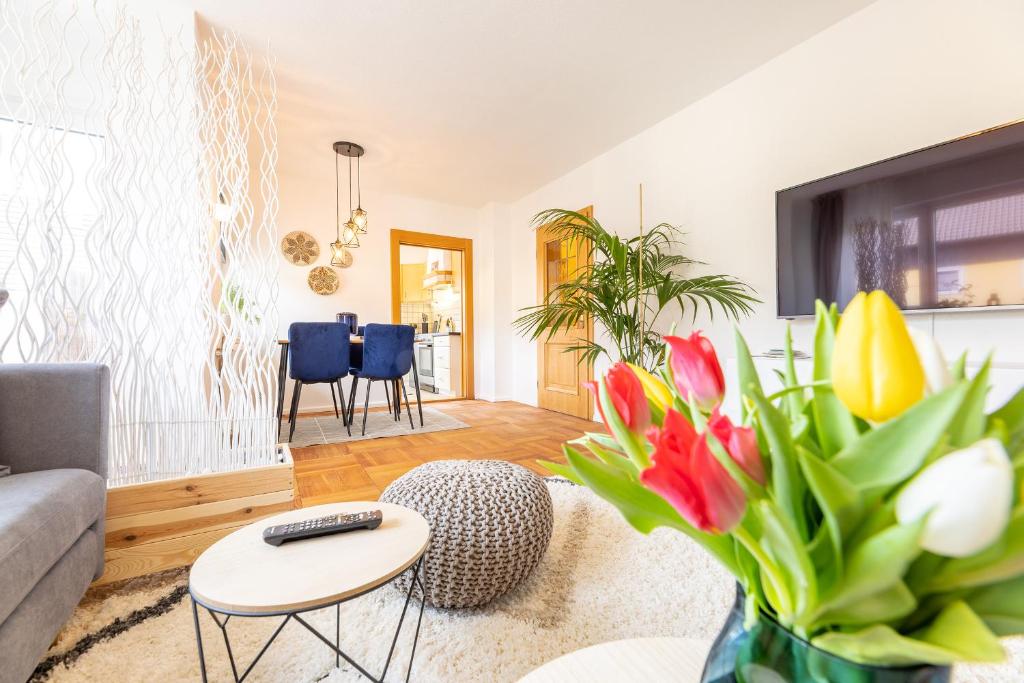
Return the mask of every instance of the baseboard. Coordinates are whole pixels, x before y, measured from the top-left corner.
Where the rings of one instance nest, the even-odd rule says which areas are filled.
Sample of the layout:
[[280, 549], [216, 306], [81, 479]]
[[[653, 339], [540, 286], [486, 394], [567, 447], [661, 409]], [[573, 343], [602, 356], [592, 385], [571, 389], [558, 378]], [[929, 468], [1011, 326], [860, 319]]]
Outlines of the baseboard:
[[233, 472], [208, 474], [114, 488], [108, 491], [105, 539], [105, 570], [95, 586], [190, 564], [207, 548], [224, 536], [258, 519], [295, 508], [294, 468], [289, 449], [284, 448], [285, 463]]

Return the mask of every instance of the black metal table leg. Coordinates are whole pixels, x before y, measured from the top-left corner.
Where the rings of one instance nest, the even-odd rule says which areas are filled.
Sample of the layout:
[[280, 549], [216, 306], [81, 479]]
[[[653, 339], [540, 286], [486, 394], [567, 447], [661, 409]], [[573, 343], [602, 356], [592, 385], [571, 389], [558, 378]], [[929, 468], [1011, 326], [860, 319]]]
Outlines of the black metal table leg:
[[207, 675], [201, 631], [199, 622], [197, 605], [194, 599], [191, 599], [192, 607], [199, 659], [201, 676], [202, 683], [207, 683]]
[[[244, 682], [289, 621], [295, 620], [336, 653], [336, 667], [340, 667], [342, 658], [365, 677], [375, 683], [383, 683], [388, 672], [413, 594], [418, 586], [420, 593], [420, 605], [405, 680], [409, 682], [419, 637], [425, 605], [425, 591], [423, 571], [423, 555], [407, 571], [412, 571], [410, 584], [399, 620], [380, 676], [376, 677], [340, 648], [340, 601], [336, 603], [336, 621], [335, 638], [333, 643], [308, 622], [300, 616], [301, 612], [285, 612], [239, 615], [258, 618], [263, 617], [284, 616], [284, 618], [245, 669], [239, 674], [227, 629], [228, 623], [235, 614], [220, 612], [203, 605], [222, 633], [234, 680], [238, 683]], [[207, 672], [201, 632], [198, 615], [198, 603], [193, 596], [192, 605], [202, 681], [207, 683]], [[306, 611], [315, 611], [324, 607], [316, 607]], [[390, 581], [368, 591], [376, 590]], [[223, 620], [217, 617], [222, 614]], [[366, 594], [362, 593], [351, 598]]]

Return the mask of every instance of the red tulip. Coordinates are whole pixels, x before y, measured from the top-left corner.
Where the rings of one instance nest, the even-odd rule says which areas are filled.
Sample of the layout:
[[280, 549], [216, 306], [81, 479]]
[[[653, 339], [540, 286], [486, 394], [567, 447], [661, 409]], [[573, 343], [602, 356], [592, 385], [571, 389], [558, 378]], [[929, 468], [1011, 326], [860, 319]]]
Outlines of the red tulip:
[[713, 346], [709, 340], [697, 331], [686, 338], [671, 336], [663, 337], [670, 347], [669, 360], [673, 380], [680, 394], [688, 400], [693, 400], [703, 411], [709, 411], [721, 401], [725, 390], [724, 375]]
[[760, 484], [765, 484], [765, 475], [763, 462], [754, 430], [748, 427], [735, 427], [728, 416], [722, 415], [716, 406], [708, 423], [708, 429], [723, 446], [735, 462], [752, 478]]
[[727, 533], [743, 518], [746, 502], [743, 492], [727, 471], [717, 460], [708, 446], [706, 435], [698, 435], [688, 420], [675, 410], [669, 409], [661, 428], [653, 427], [648, 431], [648, 437], [655, 447], [651, 466], [641, 473], [641, 482], [648, 488], [662, 496], [694, 527], [709, 533]]
[[[650, 408], [640, 380], [629, 366], [623, 362], [617, 362], [606, 373], [604, 380], [608, 395], [618, 416], [629, 430], [641, 435], [651, 423]], [[596, 382], [589, 382], [585, 384], [598, 398], [598, 407], [603, 421], [610, 433], [612, 431], [602, 407]]]

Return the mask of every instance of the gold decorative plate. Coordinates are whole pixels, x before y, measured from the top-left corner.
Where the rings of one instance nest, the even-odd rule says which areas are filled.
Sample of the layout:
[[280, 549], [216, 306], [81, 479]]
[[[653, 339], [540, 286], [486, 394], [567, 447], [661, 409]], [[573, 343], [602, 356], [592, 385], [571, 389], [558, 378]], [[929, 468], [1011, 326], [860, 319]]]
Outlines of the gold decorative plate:
[[320, 253], [320, 246], [313, 236], [303, 231], [292, 231], [285, 235], [281, 242], [281, 250], [285, 258], [294, 265], [309, 265], [317, 260]]
[[324, 266], [319, 266], [312, 269], [308, 276], [307, 281], [311, 290], [320, 295], [329, 295], [334, 293], [338, 290], [340, 282], [336, 273], [332, 268]]

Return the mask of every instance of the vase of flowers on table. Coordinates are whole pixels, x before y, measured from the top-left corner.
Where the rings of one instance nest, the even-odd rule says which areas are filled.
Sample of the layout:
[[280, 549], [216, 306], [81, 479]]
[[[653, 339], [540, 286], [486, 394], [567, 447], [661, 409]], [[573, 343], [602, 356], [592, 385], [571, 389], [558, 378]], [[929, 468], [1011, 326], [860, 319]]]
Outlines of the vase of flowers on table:
[[735, 336], [741, 413], [733, 419], [721, 412], [726, 383], [715, 349], [703, 335], [667, 336], [665, 363], [654, 372], [620, 362], [593, 386], [607, 433], [591, 433], [564, 446], [567, 464], [545, 463], [550, 469], [588, 487], [616, 506], [631, 525], [645, 534], [662, 525], [683, 532], [700, 544], [737, 578], [739, 597], [706, 662], [703, 681], [946, 682], [954, 662], [998, 662], [1005, 656], [998, 638], [1024, 632], [1024, 388], [994, 413], [985, 410], [990, 361], [969, 375], [964, 356], [949, 367], [932, 339], [908, 329], [898, 309], [884, 292], [858, 293], [840, 317], [836, 306], [817, 305], [812, 378], [798, 380], [788, 330], [780, 390], [766, 394], [742, 335]]

